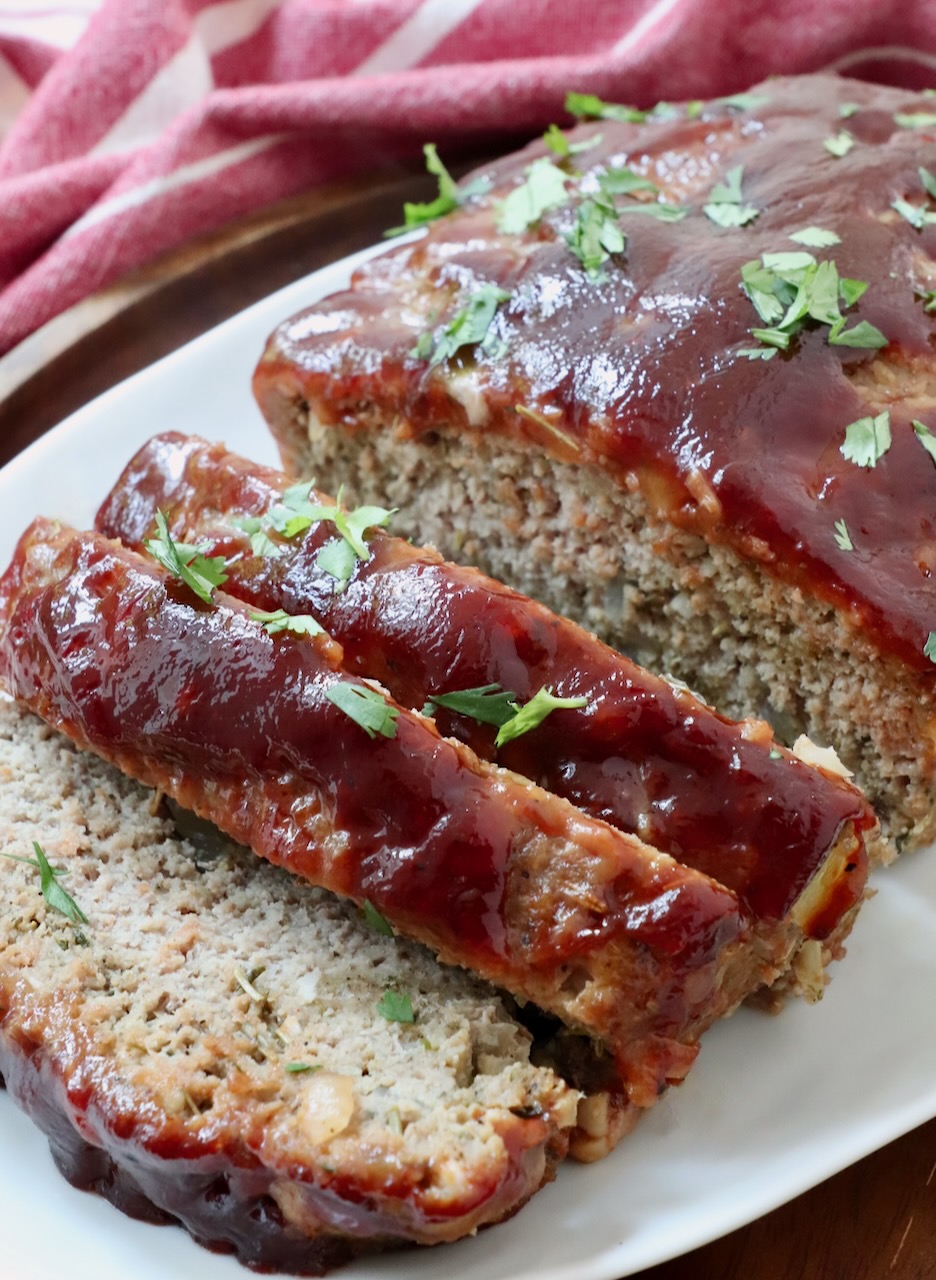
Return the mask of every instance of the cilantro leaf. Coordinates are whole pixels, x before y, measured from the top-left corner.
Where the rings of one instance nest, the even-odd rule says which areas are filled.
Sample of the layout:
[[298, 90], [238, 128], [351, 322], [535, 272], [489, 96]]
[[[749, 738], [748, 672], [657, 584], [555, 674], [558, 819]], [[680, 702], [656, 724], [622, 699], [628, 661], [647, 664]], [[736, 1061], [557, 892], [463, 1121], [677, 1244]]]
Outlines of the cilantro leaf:
[[690, 209], [672, 204], [649, 202], [644, 203], [632, 202], [620, 207], [618, 211], [621, 214], [640, 214], [649, 216], [662, 221], [675, 222], [680, 221], [688, 215]]
[[483, 193], [490, 184], [486, 179], [477, 179], [462, 188], [456, 183], [439, 157], [434, 143], [426, 143], [423, 148], [427, 171], [438, 179], [438, 195], [433, 201], [422, 203], [405, 202], [404, 207], [404, 224], [387, 230], [384, 234], [387, 238], [397, 236], [441, 218], [459, 207], [469, 198]]
[[936, 437], [924, 423], [914, 419], [911, 421], [914, 432], [917, 438], [935, 464], [936, 462]]
[[915, 206], [902, 199], [898, 199], [892, 202], [892, 207], [917, 230], [921, 230], [928, 225], [936, 224], [936, 211], [931, 211], [919, 206]]
[[777, 347], [765, 346], [767, 347], [749, 348], [743, 348], [738, 350], [738, 355], [745, 357], [750, 360], [757, 360], [768, 361], [775, 357], [777, 353]]
[[921, 290], [916, 290], [916, 296], [922, 300], [925, 312], [932, 313], [936, 312], [936, 290], [931, 290], [927, 291]]
[[779, 328], [753, 328], [751, 333], [757, 340], [771, 347], [782, 350], [787, 350], [790, 344], [791, 336], [789, 332]]
[[523, 707], [515, 704], [515, 714], [501, 726], [494, 743], [498, 748], [532, 730], [539, 726], [552, 711], [563, 708], [578, 709], [586, 706], [588, 701], [586, 697], [556, 698], [548, 688], [543, 687]]
[[841, 239], [835, 232], [815, 226], [809, 226], [798, 232], [793, 233], [788, 237], [795, 242], [811, 248], [826, 248], [841, 243]]
[[838, 113], [839, 117], [843, 119], [847, 119], [852, 117], [862, 109], [860, 104], [849, 102], [839, 104]]
[[850, 307], [862, 297], [869, 287], [867, 282], [843, 277], [839, 283], [839, 290], [846, 308]]
[[362, 910], [366, 922], [376, 932], [384, 936], [395, 937], [392, 926], [370, 901], [365, 899]]
[[469, 717], [479, 722], [500, 727], [515, 716], [516, 710], [514, 694], [503, 690], [499, 684], [493, 683], [487, 685], [444, 694], [430, 695], [427, 706], [438, 706]]
[[936, 113], [926, 112], [913, 112], [911, 113], [896, 113], [894, 117], [896, 123], [899, 127], [909, 129], [936, 127]]
[[840, 550], [848, 552], [853, 551], [854, 547], [844, 518], [835, 522], [835, 541]]
[[830, 345], [835, 345], [859, 348], [880, 349], [887, 345], [887, 337], [875, 326], [866, 321], [861, 321], [850, 329], [843, 329], [844, 320], [839, 320], [832, 328], [829, 338]]
[[718, 104], [742, 111], [755, 109], [760, 106], [765, 105], [770, 101], [769, 96], [744, 92], [719, 98], [715, 100]]
[[542, 157], [527, 168], [525, 180], [508, 194], [501, 204], [497, 224], [499, 230], [506, 234], [519, 234], [538, 221], [547, 210], [566, 203], [569, 197], [565, 187], [569, 177], [547, 157]]
[[760, 211], [755, 206], [729, 203], [711, 203], [703, 206], [703, 211], [710, 221], [726, 229], [735, 229], [751, 224], [759, 215]]
[[316, 566], [336, 580], [338, 594], [342, 591], [350, 580], [358, 560], [353, 547], [341, 537], [330, 541], [320, 549], [316, 557]]
[[88, 924], [89, 920], [75, 901], [58, 882], [58, 876], [68, 874], [67, 870], [54, 868], [50, 865], [42, 848], [37, 841], [33, 841], [34, 859], [5, 853], [1, 856], [32, 866], [40, 872], [40, 890], [48, 906], [63, 915], [74, 924]]
[[165, 514], [161, 510], [156, 513], [157, 538], [144, 540], [144, 546], [151, 556], [174, 576], [184, 582], [205, 604], [211, 604], [214, 589], [228, 580], [224, 568], [225, 561], [223, 556], [206, 557], [198, 547], [175, 542], [170, 534]]
[[606, 102], [595, 95], [572, 92], [567, 92], [565, 100], [565, 111], [578, 118], [601, 118], [640, 124], [647, 119], [648, 113], [630, 106]]
[[550, 124], [543, 135], [543, 141], [553, 152], [563, 158], [569, 157], [590, 150], [599, 145], [602, 139], [602, 134], [596, 134], [592, 137], [576, 143], [571, 143], [566, 133], [555, 124]]
[[626, 238], [618, 223], [615, 208], [602, 200], [586, 199], [578, 206], [574, 228], [565, 237], [566, 244], [581, 262], [590, 278], [599, 280], [602, 266], [612, 254], [623, 252], [626, 246]]
[[471, 294], [465, 307], [457, 313], [436, 340], [430, 361], [430, 367], [434, 367], [457, 353], [461, 347], [480, 344], [482, 350], [495, 350], [489, 341], [489, 331], [500, 303], [508, 300], [511, 294], [491, 283], [485, 283]]
[[260, 517], [254, 516], [237, 517], [233, 516], [231, 520], [232, 525], [248, 534], [254, 555], [264, 558], [275, 558], [281, 554], [282, 548], [270, 538]]
[[918, 170], [921, 183], [928, 194], [932, 199], [936, 200], [936, 177], [928, 170], [921, 166]]
[[326, 692], [326, 697], [367, 733], [371, 739], [379, 734], [390, 739], [395, 738], [397, 730], [396, 721], [400, 713], [398, 708], [391, 705], [381, 693], [365, 685], [342, 681], [331, 686]]
[[855, 144], [855, 140], [849, 132], [844, 129], [824, 140], [823, 145], [832, 156], [839, 158], [845, 157]]
[[411, 1024], [415, 1022], [415, 1016], [409, 994], [398, 992], [388, 989], [384, 993], [377, 1005], [377, 1011], [388, 1021], [406, 1024]]
[[788, 349], [791, 339], [799, 333], [808, 319], [829, 326], [828, 342], [833, 345], [876, 349], [887, 345], [887, 338], [874, 326], [863, 320], [848, 330], [840, 308], [839, 298], [848, 307], [858, 300], [869, 286], [864, 282], [841, 277], [833, 260], [818, 262], [812, 254], [805, 251], [763, 253], [760, 261], [752, 260], [741, 267], [742, 285], [755, 308], [768, 327], [750, 331], [758, 340], [781, 349]]
[[875, 467], [879, 459], [884, 456], [891, 446], [890, 412], [886, 410], [873, 417], [869, 416], [857, 420], [846, 427], [844, 443], [840, 447], [840, 451], [845, 459], [863, 467]]
[[923, 648], [923, 652], [932, 662], [936, 663], [936, 632], [931, 631], [928, 635], [927, 640]]
[[273, 611], [251, 610], [250, 615], [251, 619], [261, 623], [268, 634], [273, 635], [283, 632], [290, 632], [296, 635], [313, 636], [323, 633], [324, 628], [313, 616], [304, 614], [291, 615], [281, 608]]
[[598, 177], [598, 183], [602, 194], [607, 197], [618, 195], [629, 195], [637, 191], [647, 191], [657, 194], [659, 189], [657, 185], [649, 179], [638, 174], [628, 167], [612, 167]]

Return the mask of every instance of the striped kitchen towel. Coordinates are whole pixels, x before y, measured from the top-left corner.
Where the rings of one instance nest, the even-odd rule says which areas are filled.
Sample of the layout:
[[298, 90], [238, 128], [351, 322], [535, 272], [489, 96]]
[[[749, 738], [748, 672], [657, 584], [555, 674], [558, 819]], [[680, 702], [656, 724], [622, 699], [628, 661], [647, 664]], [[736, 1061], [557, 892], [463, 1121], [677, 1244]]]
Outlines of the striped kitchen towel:
[[491, 143], [568, 120], [561, 109], [565, 91], [574, 88], [646, 107], [657, 100], [727, 95], [771, 73], [833, 68], [918, 89], [936, 83], [936, 0], [696, 0], [259, 0], [16, 0], [0, 7], [0, 354], [70, 305], [160, 253], [273, 201], [417, 152], [429, 138], [448, 156], [483, 138]]

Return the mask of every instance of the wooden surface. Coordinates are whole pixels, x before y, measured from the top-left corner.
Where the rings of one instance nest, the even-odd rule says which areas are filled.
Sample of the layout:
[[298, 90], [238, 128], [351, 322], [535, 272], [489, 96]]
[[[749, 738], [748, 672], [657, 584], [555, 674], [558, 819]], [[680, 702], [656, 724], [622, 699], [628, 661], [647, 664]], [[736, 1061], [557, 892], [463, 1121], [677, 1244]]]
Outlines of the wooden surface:
[[[0, 461], [5, 461], [58, 421], [100, 392], [278, 287], [378, 239], [383, 228], [398, 222], [402, 198], [424, 199], [431, 193], [420, 177], [398, 173], [292, 200], [170, 255], [58, 319], [0, 361]], [[930, 1280], [936, 1276], [936, 1125], [933, 1121], [753, 1224], [692, 1253], [641, 1273], [643, 1280]], [[862, 1079], [843, 1081], [841, 1087], [861, 1090]], [[246, 388], [250, 370], [242, 370]]]

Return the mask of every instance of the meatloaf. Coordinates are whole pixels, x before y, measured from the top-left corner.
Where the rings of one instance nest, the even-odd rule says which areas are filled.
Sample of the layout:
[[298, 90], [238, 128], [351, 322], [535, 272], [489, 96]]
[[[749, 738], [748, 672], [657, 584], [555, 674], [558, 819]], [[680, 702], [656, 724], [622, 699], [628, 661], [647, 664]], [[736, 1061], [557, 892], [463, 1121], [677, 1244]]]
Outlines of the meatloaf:
[[757, 954], [735, 893], [507, 770], [480, 761], [466, 746], [440, 736], [431, 720], [396, 705], [382, 690], [348, 676], [336, 661], [334, 640], [267, 627], [249, 606], [218, 592], [208, 605], [163, 568], [103, 538], [38, 519], [24, 535], [0, 586], [0, 676], [14, 696], [77, 742], [221, 828], [226, 834], [306, 879], [374, 908], [402, 931], [430, 945], [444, 961], [463, 965], [607, 1045], [630, 1104], [651, 1106], [667, 1082], [681, 1079], [697, 1054], [700, 1032], [775, 973], [773, 959]]
[[[868, 864], [861, 839], [874, 833], [873, 815], [857, 791], [836, 775], [811, 768], [779, 748], [763, 722], [730, 723], [687, 692], [642, 670], [577, 626], [476, 571], [442, 561], [438, 555], [372, 527], [345, 583], [336, 581], [324, 559], [336, 540], [334, 500], [202, 440], [171, 433], [153, 438], [133, 458], [97, 514], [98, 530], [142, 551], [162, 511], [175, 539], [225, 559], [226, 590], [260, 610], [314, 615], [341, 646], [346, 671], [381, 682], [399, 703], [432, 714], [441, 731], [467, 742], [478, 754], [526, 776], [590, 814], [627, 831], [732, 889], [753, 925], [756, 947], [779, 963], [791, 953], [791, 931], [798, 939], [791, 980], [813, 998], [822, 992], [821, 952], [838, 952], [861, 896]], [[588, 699], [589, 715], [548, 716], [520, 737], [497, 746], [498, 696], [526, 704], [543, 688]], [[303, 508], [315, 512], [291, 532], [288, 522]], [[489, 695], [473, 699], [463, 691], [481, 689]]]
[[357, 1253], [407, 1243], [449, 1241], [513, 1213], [551, 1174], [569, 1142], [579, 1096], [549, 1070], [530, 1064], [530, 1037], [493, 991], [460, 970], [442, 967], [419, 945], [384, 935], [355, 909], [220, 838], [181, 837], [160, 799], [73, 745], [34, 716], [3, 700], [0, 715], [0, 1079], [45, 1133], [59, 1168], [74, 1185], [99, 1192], [134, 1217], [183, 1224], [197, 1240], [255, 1267], [315, 1275]]
[[633, 113], [580, 96], [571, 104], [600, 118], [485, 167], [467, 183], [459, 206], [421, 237], [367, 261], [344, 290], [280, 326], [256, 369], [254, 389], [289, 469], [334, 491], [343, 482], [350, 500], [397, 507], [396, 528], [514, 585], [650, 664], [666, 668], [733, 715], [767, 715], [787, 742], [800, 732], [837, 749], [877, 807], [889, 847], [920, 844], [936, 834], [934, 672], [936, 657], [936, 111], [932, 97], [825, 76], [775, 79], [732, 99]]

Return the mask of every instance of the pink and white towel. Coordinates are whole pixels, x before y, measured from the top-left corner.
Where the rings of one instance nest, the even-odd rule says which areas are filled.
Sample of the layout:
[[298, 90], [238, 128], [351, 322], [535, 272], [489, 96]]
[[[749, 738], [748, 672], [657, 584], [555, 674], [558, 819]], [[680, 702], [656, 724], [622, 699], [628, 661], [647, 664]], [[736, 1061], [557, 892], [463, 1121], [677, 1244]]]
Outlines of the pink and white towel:
[[424, 140], [435, 140], [444, 156], [484, 137], [492, 141], [566, 120], [561, 107], [566, 89], [577, 89], [644, 106], [659, 100], [728, 94], [773, 73], [829, 68], [916, 89], [936, 84], [936, 0], [614, 0], [174, 0], [17, 0], [0, 6], [0, 354], [56, 314], [164, 250], [265, 205], [328, 181], [371, 170], [389, 158], [417, 154]]

